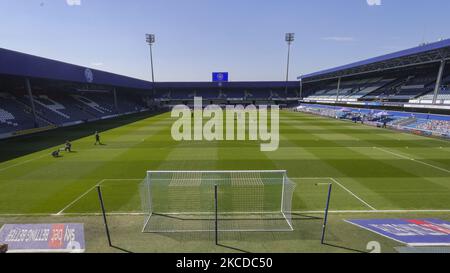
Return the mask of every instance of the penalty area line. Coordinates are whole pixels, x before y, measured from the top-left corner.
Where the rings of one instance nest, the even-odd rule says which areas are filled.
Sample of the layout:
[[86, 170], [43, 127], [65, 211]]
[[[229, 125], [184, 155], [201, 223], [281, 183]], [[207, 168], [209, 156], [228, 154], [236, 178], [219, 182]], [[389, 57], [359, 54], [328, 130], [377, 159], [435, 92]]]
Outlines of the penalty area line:
[[373, 211], [377, 211], [377, 209], [372, 206], [350, 190], [339, 182], [334, 178], [330, 177], [292, 177], [294, 178], [289, 177], [289, 179], [294, 180], [330, 180], [335, 184], [336, 184], [340, 187], [345, 191], [362, 203]]
[[63, 214], [63, 212], [72, 206], [81, 199], [88, 194], [97, 187], [104, 183], [108, 181], [139, 181], [144, 179], [136, 179], [132, 178], [134, 179], [103, 179], [101, 180], [96, 184], [90, 188], [85, 192], [79, 196], [74, 200], [54, 215], [58, 216]]
[[421, 164], [431, 167], [444, 172], [449, 173], [450, 173], [450, 170], [445, 169], [428, 163], [424, 162], [420, 160], [414, 159], [414, 158], [399, 154], [382, 148], [376, 147], [373, 148], [395, 156], [401, 158], [415, 162]]
[[370, 208], [372, 211], [376, 211], [377, 209], [372, 206], [361, 198], [344, 186], [335, 179], [331, 177], [329, 179], [335, 183], [354, 197], [366, 206]]
[[85, 192], [70, 203], [61, 210], [55, 214], [56, 216], [60, 215], [67, 209], [77, 202], [89, 193], [98, 186], [102, 184], [105, 180], [103, 179], [90, 188]]

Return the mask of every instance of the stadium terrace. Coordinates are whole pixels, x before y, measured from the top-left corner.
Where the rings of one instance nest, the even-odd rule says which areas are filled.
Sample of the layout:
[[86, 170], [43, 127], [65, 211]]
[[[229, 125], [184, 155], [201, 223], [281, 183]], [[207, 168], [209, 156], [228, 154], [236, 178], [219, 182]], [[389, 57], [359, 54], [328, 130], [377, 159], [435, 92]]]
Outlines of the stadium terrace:
[[339, 104], [396, 106], [400, 108], [425, 109], [439, 109], [450, 110], [450, 71], [448, 61], [450, 57], [450, 39], [433, 43], [423, 44], [417, 47], [354, 63], [305, 75], [298, 77], [305, 91], [302, 101], [313, 102]]

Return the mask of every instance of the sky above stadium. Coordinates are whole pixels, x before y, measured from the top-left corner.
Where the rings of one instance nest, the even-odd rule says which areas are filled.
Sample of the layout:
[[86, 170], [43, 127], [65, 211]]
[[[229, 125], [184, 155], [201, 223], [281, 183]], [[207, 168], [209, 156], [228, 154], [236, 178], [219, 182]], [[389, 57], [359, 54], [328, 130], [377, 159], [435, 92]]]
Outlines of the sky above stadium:
[[448, 25], [448, 12], [450, 8], [450, 1], [446, 0], [225, 0], [70, 0], [0, 0], [0, 47], [143, 79], [150, 79], [149, 50], [145, 42], [145, 33], [155, 33], [157, 41], [154, 47], [156, 81], [210, 81], [212, 71], [229, 71], [231, 81], [242, 81], [285, 80], [287, 46], [283, 37], [286, 32], [296, 32], [296, 40], [293, 45], [290, 79], [295, 80], [297, 76], [416, 46], [424, 42], [434, 42], [441, 38], [450, 38], [450, 29]]

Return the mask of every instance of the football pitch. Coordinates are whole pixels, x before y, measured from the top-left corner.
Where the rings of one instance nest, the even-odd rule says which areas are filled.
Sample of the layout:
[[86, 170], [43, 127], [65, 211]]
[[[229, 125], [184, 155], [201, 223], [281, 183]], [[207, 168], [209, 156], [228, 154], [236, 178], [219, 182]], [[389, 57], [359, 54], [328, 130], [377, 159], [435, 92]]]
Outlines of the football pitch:
[[[430, 138], [294, 112], [282, 111], [280, 117], [280, 146], [276, 152], [260, 152], [260, 142], [249, 141], [177, 142], [171, 138], [171, 126], [175, 120], [167, 113], [156, 115], [141, 114], [46, 132], [36, 135], [1, 141], [0, 170], [0, 225], [7, 223], [75, 222], [85, 223], [87, 252], [94, 252], [268, 252], [364, 252], [369, 241], [379, 241], [386, 252], [392, 252], [398, 244], [344, 222], [345, 219], [376, 218], [432, 217], [450, 221], [450, 146], [448, 141]], [[289, 178], [296, 184], [292, 205], [294, 232], [226, 232], [219, 234], [222, 246], [215, 246], [213, 232], [174, 234], [146, 234], [141, 232], [144, 220], [139, 189], [147, 170], [287, 170]], [[328, 245], [320, 245], [320, 237], [323, 215], [327, 194], [327, 183], [334, 184], [330, 208], [331, 212], [327, 238]], [[102, 188], [113, 240], [116, 248], [108, 248], [106, 241], [96, 187]], [[50, 155], [52, 151], [62, 146], [67, 139], [72, 141], [74, 151], [56, 159]], [[94, 145], [93, 132], [100, 131], [103, 145]]]

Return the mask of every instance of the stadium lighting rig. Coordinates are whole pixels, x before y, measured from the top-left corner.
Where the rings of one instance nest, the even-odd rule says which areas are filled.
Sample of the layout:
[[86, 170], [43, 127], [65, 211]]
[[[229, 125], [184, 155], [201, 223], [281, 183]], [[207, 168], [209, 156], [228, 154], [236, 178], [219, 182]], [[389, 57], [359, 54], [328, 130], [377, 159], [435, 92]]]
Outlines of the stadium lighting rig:
[[294, 42], [295, 38], [295, 33], [286, 33], [285, 36], [285, 41], [287, 42], [288, 46], [287, 66], [286, 77], [285, 95], [287, 96], [288, 90], [289, 73], [290, 61], [290, 56], [291, 44]]
[[[153, 57], [152, 49], [154, 42], [155, 44], [156, 39], [155, 38], [155, 34], [146, 34], [146, 41], [150, 48], [150, 54], [151, 70], [152, 78], [153, 88], [153, 92], [155, 92], [155, 81], [154, 74]], [[154, 96], [156, 94], [153, 94], [153, 98]]]
[[288, 44], [292, 44], [290, 43], [294, 42], [295, 38], [295, 33], [286, 33], [285, 39]]

